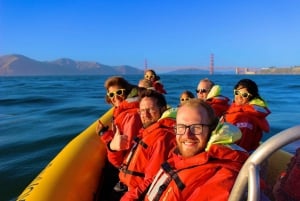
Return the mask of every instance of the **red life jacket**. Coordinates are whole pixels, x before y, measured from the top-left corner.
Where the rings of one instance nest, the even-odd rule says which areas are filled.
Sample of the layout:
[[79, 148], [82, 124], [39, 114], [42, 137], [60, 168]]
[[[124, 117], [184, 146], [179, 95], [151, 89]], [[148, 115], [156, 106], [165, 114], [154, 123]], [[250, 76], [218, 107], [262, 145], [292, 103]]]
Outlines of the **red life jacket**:
[[214, 111], [216, 115], [216, 116], [220, 118], [227, 110], [230, 106], [229, 102], [230, 100], [230, 99], [224, 96], [216, 96], [206, 100], [207, 103], [210, 104]]
[[292, 157], [287, 169], [283, 176], [278, 179], [279, 184], [278, 188], [276, 192], [274, 192], [275, 196], [274, 196], [277, 201], [299, 201], [300, 199], [300, 190], [299, 192], [300, 186], [300, 148], [298, 148], [294, 157]]
[[137, 140], [136, 144], [132, 148], [125, 158], [121, 167], [119, 175], [120, 181], [124, 183], [129, 189], [129, 190], [136, 187], [143, 182], [145, 175], [148, 177], [153, 177], [159, 168], [161, 163], [166, 160], [170, 152], [175, 146], [175, 136], [173, 127], [175, 124], [175, 119], [166, 118], [162, 119], [150, 126], [145, 129], [141, 129], [142, 139]]
[[161, 80], [157, 80], [152, 83], [152, 84], [156, 91], [163, 94], [167, 94], [166, 90], [164, 89], [164, 85], [159, 81]]
[[222, 145], [211, 145], [209, 152], [203, 152], [190, 158], [181, 158], [175, 152], [172, 158], [166, 163], [164, 163], [159, 171], [156, 175], [154, 180], [146, 196], [145, 200], [166, 200], [170, 201], [181, 200], [227, 200], [230, 192], [241, 167], [248, 156], [247, 152], [236, 151]]
[[[137, 137], [140, 128], [142, 128], [142, 123], [140, 117], [138, 113], [139, 103], [138, 101], [129, 102], [126, 100], [121, 103], [119, 107], [115, 108], [113, 115], [113, 121], [114, 125], [118, 127], [120, 131], [121, 135], [127, 135], [128, 137], [128, 143], [131, 143], [128, 145], [129, 149], [130, 149], [133, 143], [134, 138]], [[108, 160], [116, 167], [120, 167], [125, 155], [128, 150], [124, 150], [115, 152], [113, 152], [107, 147]], [[106, 132], [101, 137], [102, 140], [107, 144], [111, 141], [114, 135], [114, 131], [110, 130]]]
[[256, 149], [259, 145], [262, 138], [263, 132], [269, 132], [270, 127], [268, 122], [266, 118], [270, 113], [269, 109], [265, 107], [254, 105], [249, 104], [243, 105], [237, 105], [233, 102], [232, 104], [225, 114], [223, 115], [224, 121], [232, 124], [240, 128], [242, 133], [242, 137], [236, 144], [242, 147], [248, 151], [252, 151]]

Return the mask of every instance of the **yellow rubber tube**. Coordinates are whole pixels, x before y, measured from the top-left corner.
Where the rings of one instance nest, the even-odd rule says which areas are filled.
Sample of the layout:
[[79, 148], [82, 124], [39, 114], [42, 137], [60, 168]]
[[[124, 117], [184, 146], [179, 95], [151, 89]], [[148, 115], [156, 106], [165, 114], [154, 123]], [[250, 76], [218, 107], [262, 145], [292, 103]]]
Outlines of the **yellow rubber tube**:
[[[102, 170], [105, 164], [106, 152], [105, 146], [101, 140], [99, 135], [95, 132], [97, 120], [65, 146], [62, 150], [44, 169], [24, 190], [17, 199], [17, 201], [57, 201], [61, 200], [66, 201], [92, 201], [96, 193], [99, 183]], [[110, 108], [99, 120], [106, 126], [110, 126], [113, 112], [113, 108]]]

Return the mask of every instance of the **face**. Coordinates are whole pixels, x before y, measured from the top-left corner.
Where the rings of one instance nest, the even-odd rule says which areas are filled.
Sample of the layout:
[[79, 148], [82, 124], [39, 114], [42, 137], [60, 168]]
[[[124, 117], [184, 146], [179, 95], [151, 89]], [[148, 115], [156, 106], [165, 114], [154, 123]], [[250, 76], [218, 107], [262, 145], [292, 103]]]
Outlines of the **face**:
[[152, 81], [154, 81], [155, 77], [155, 76], [151, 71], [147, 71], [144, 76], [145, 79]]
[[111, 86], [109, 87], [108, 88], [107, 93], [110, 94], [108, 93], [113, 93], [113, 97], [111, 97], [109, 96], [112, 106], [113, 104], [116, 107], [118, 107], [122, 101], [126, 99], [125, 96], [124, 92], [126, 91], [122, 90], [121, 91], [123, 92], [120, 92], [120, 89], [122, 89], [118, 86]]
[[[203, 129], [201, 134], [197, 135], [195, 135], [191, 132], [189, 128], [185, 128], [185, 133], [181, 135], [176, 135], [176, 140], [178, 149], [180, 153], [183, 157], [190, 157], [195, 155], [203, 151], [204, 151], [208, 141], [209, 131], [209, 130], [208, 126], [203, 126], [202, 129]], [[198, 110], [194, 108], [184, 105], [178, 109], [176, 120], [176, 124], [182, 124], [188, 126], [192, 125], [193, 124], [208, 124], [208, 118], [206, 110], [203, 108]]]
[[243, 105], [248, 103], [249, 101], [249, 99], [251, 95], [248, 91], [247, 88], [238, 87], [235, 91], [234, 89], [234, 98], [235, 104], [239, 105]]
[[185, 93], [181, 95], [180, 99], [180, 103], [182, 103], [190, 99], [190, 97]]
[[157, 105], [155, 99], [154, 99], [150, 97], [143, 97], [140, 102], [139, 111], [142, 123], [143, 123], [143, 127], [145, 128], [151, 125], [157, 121], [161, 116], [161, 110]]
[[197, 93], [197, 97], [202, 100], [206, 100], [206, 98], [211, 88], [211, 84], [209, 82], [205, 82], [201, 81], [198, 85], [197, 88], [198, 92]]

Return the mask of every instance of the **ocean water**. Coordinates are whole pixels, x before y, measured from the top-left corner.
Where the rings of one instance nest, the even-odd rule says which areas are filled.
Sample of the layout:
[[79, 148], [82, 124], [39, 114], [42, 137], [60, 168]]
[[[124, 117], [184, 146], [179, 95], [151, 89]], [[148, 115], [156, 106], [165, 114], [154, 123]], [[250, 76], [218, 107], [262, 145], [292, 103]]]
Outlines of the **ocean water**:
[[[0, 77], [0, 193], [0, 201], [14, 200], [48, 163], [68, 142], [92, 123], [110, 107], [104, 100], [105, 91], [103, 85], [108, 76], [47, 76], [43, 77]], [[233, 98], [233, 86], [242, 78], [251, 78], [258, 84], [261, 96], [268, 102], [269, 107], [272, 112], [268, 118], [271, 128], [270, 133], [264, 135], [264, 140], [285, 129], [300, 124], [300, 75], [294, 75], [180, 75], [160, 75], [161, 79], [168, 93], [166, 97], [169, 105], [176, 106], [179, 102], [179, 96], [182, 91], [189, 90], [194, 92], [200, 79], [207, 77], [211, 79], [222, 86], [223, 95]], [[292, 153], [300, 145], [299, 141], [283, 148]], [[137, 84], [141, 76], [123, 76], [132, 83]]]

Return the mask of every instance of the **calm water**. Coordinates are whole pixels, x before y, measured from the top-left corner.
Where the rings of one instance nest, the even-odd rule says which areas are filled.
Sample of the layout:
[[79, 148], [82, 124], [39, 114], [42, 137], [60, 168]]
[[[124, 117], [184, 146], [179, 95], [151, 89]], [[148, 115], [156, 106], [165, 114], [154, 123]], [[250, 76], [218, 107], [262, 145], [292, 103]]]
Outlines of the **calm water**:
[[[86, 76], [68, 77], [61, 76], [57, 77], [0, 77], [0, 192], [0, 200], [14, 200], [35, 177], [62, 148], [73, 138], [88, 126], [109, 108], [104, 99], [105, 90], [102, 85], [108, 76]], [[271, 126], [271, 132], [265, 135], [265, 139], [285, 129], [299, 124], [300, 114], [300, 76], [269, 76], [253, 75], [247, 77], [254, 80], [259, 86], [261, 96], [267, 101], [272, 112], [268, 119]], [[168, 93], [166, 97], [170, 105], [175, 106], [179, 103], [179, 96], [182, 91], [188, 89], [194, 92], [199, 80], [205, 77], [209, 77], [223, 87], [223, 94], [231, 98], [233, 87], [238, 80], [248, 76], [226, 75], [203, 76], [199, 75], [160, 75]], [[125, 76], [130, 82], [136, 84], [142, 76]], [[300, 143], [296, 142], [284, 148], [292, 153]]]

